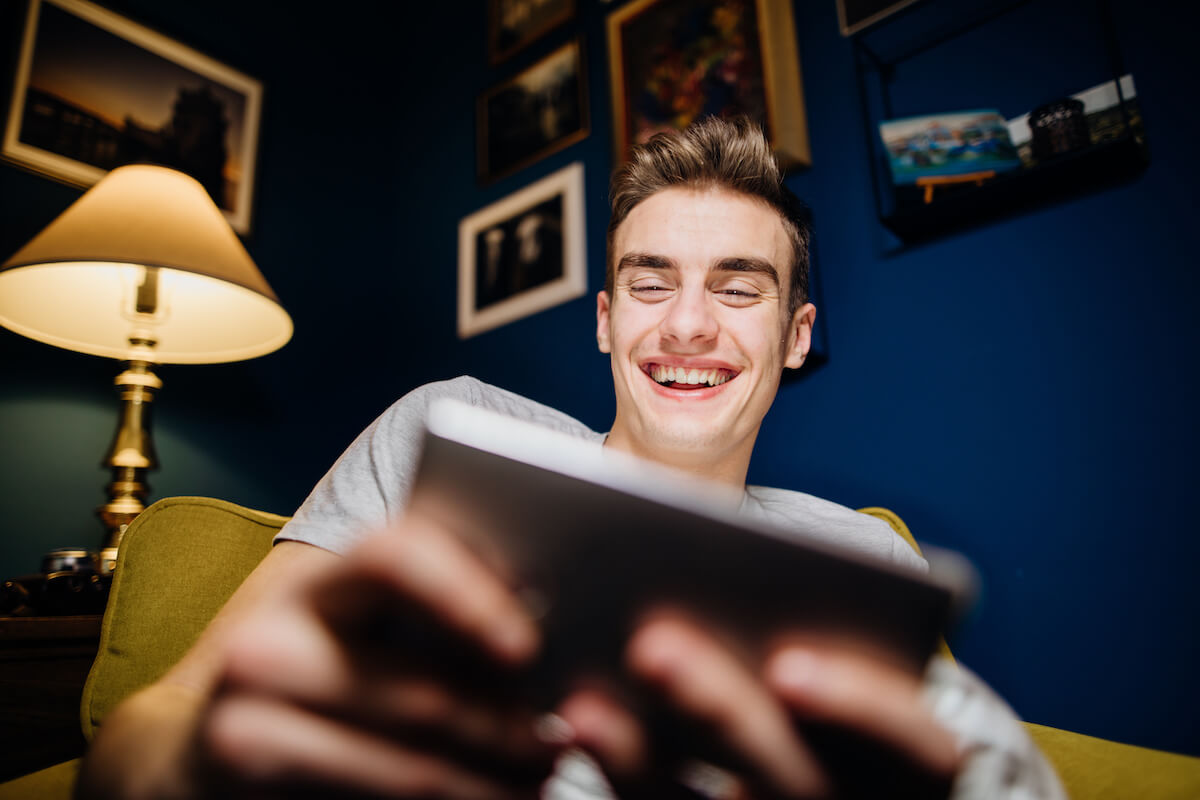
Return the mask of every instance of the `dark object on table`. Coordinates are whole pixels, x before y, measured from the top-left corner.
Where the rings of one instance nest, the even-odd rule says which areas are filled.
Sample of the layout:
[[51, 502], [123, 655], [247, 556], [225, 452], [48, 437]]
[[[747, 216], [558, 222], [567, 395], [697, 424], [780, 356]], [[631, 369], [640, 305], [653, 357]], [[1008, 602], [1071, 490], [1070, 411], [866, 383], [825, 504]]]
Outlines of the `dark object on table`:
[[1081, 149], [1091, 144], [1083, 102], [1074, 98], [1064, 98], [1043, 105], [1033, 110], [1029, 116], [1029, 126], [1031, 130], [1031, 147], [1034, 158], [1042, 160]]
[[13, 617], [79, 615], [93, 615], [102, 614], [106, 604], [112, 576], [83, 571], [60, 571], [51, 573], [20, 576], [0, 583], [0, 614]]
[[98, 570], [97, 555], [85, 549], [72, 547], [52, 550], [42, 558], [42, 573], [15, 577], [0, 584], [0, 614], [15, 617], [77, 615], [94, 615], [103, 613], [111, 580], [111, 573]]
[[97, 571], [95, 554], [83, 548], [59, 548], [49, 552], [42, 558], [42, 573], [46, 574], [62, 572], [93, 573]]

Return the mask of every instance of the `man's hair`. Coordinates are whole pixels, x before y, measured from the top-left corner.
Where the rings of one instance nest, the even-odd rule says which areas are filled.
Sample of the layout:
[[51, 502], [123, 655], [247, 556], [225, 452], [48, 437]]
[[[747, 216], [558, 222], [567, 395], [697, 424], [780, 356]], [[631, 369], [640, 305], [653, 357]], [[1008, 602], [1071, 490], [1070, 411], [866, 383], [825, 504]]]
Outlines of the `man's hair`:
[[614, 172], [610, 187], [611, 216], [607, 234], [606, 289], [612, 297], [617, 268], [613, 248], [616, 230], [638, 204], [661, 190], [678, 187], [705, 188], [724, 188], [762, 201], [779, 213], [792, 246], [791, 288], [787, 303], [789, 318], [808, 298], [809, 252], [811, 226], [809, 210], [783, 183], [781, 172], [761, 128], [744, 116], [726, 119], [711, 116], [692, 124], [682, 131], [656, 134], [645, 143], [634, 147], [627, 162]]

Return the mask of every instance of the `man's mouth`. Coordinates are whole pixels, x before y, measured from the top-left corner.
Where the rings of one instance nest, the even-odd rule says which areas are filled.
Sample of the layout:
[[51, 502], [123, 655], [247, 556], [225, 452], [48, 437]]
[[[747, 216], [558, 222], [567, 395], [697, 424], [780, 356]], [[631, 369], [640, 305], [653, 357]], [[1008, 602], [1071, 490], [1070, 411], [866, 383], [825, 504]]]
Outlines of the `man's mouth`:
[[721, 368], [708, 368], [704, 369], [656, 364], [650, 364], [644, 368], [647, 374], [659, 385], [675, 388], [688, 389], [699, 389], [721, 385], [736, 377], [737, 373], [732, 370]]

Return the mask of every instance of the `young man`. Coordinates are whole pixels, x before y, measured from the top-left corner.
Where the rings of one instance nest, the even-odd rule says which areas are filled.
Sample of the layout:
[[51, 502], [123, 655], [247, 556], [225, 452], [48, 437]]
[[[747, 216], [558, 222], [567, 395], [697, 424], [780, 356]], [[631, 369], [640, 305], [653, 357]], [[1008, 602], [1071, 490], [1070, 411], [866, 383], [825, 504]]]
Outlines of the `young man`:
[[[618, 413], [607, 435], [516, 395], [464, 378], [415, 390], [392, 407], [356, 440], [280, 534], [280, 540], [190, 652], [163, 680], [130, 698], [106, 720], [80, 776], [84, 797], [286, 796], [290, 791], [396, 797], [606, 797], [612, 794], [661, 797], [688, 790], [718, 797], [827, 797], [872, 789], [893, 796], [1050, 797], [1062, 794], [1054, 777], [1007, 708], [966, 672], [941, 662], [931, 666], [925, 685], [887, 664], [830, 646], [790, 644], [753, 669], [722, 647], [699, 621], [658, 614], [631, 635], [624, 657], [631, 672], [710, 741], [704, 760], [668, 754], [636, 716], [598, 690], [565, 697], [555, 715], [538, 715], [514, 702], [504, 685], [539, 648], [537, 629], [507, 588], [446, 531], [403, 507], [427, 403], [450, 395], [725, 484], [740, 513], [792, 527], [813, 528], [849, 547], [920, 566], [920, 560], [884, 523], [801, 493], [744, 485], [753, 445], [784, 368], [799, 368], [808, 353], [815, 310], [806, 300], [808, 223], [786, 189], [762, 134], [749, 123], [709, 120], [679, 135], [656, 137], [614, 176], [606, 287], [597, 297], [597, 343], [611, 358]], [[452, 673], [380, 632], [413, 626], [460, 642], [470, 664]], [[805, 732], [820, 728], [853, 742], [858, 764], [841, 763]]]

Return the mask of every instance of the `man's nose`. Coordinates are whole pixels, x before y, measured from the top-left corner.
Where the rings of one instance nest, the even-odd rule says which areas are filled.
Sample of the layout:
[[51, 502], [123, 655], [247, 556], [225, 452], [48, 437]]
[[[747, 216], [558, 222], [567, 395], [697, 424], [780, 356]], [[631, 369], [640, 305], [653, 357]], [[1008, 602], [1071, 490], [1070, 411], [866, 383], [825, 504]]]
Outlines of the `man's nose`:
[[663, 337], [682, 345], [689, 345], [711, 341], [716, 337], [719, 327], [710, 305], [707, 291], [701, 288], [681, 290], [669, 303], [669, 307], [660, 327]]

